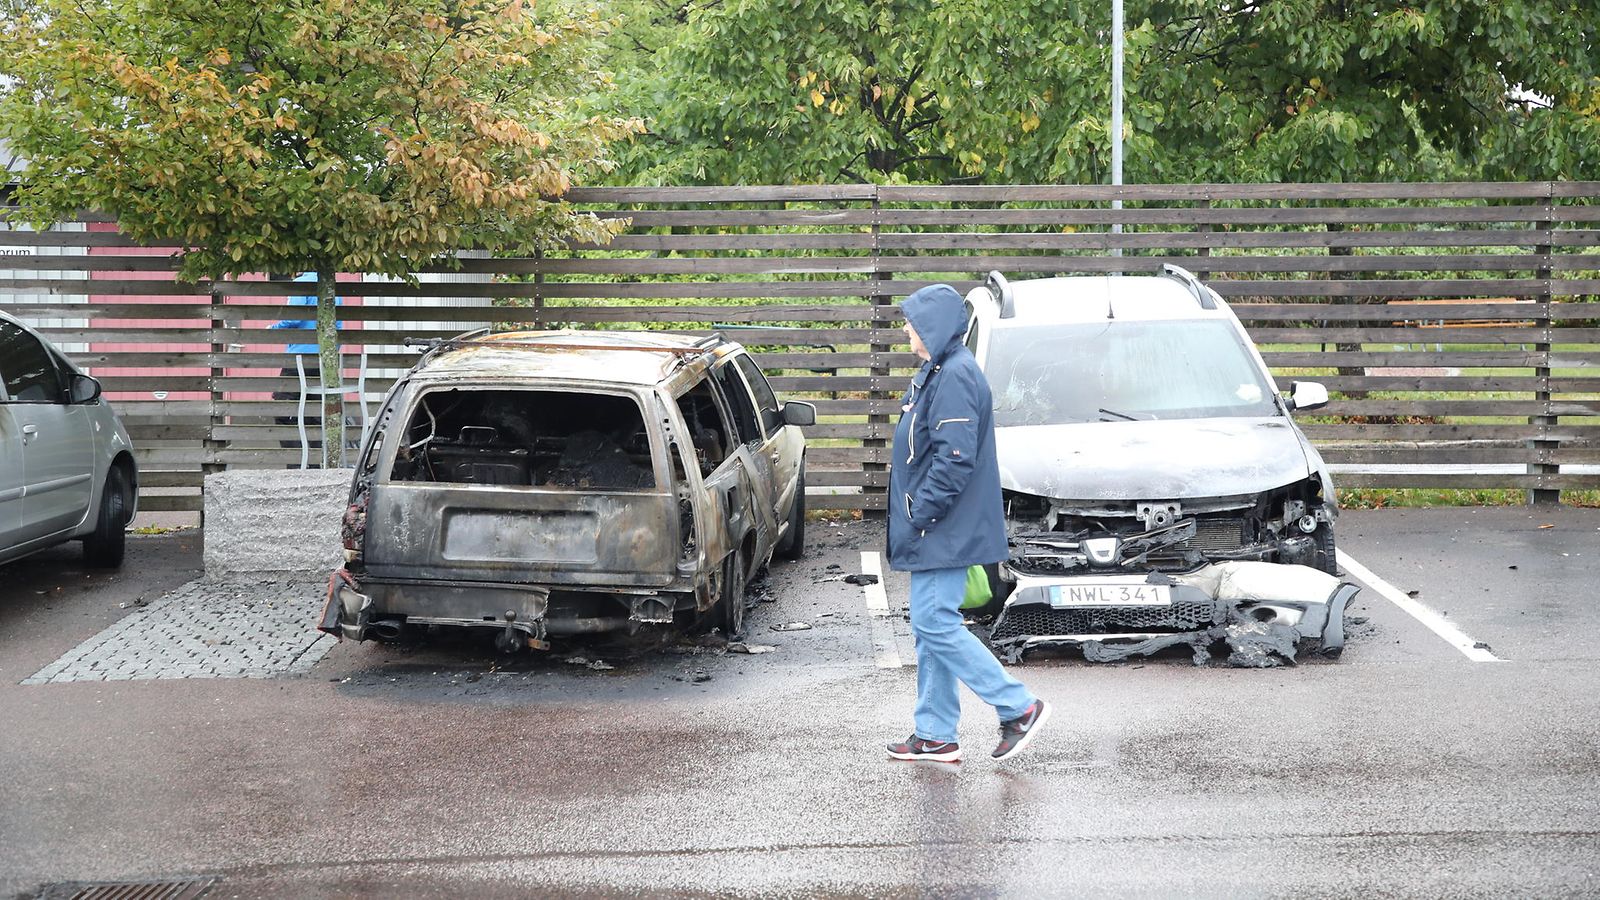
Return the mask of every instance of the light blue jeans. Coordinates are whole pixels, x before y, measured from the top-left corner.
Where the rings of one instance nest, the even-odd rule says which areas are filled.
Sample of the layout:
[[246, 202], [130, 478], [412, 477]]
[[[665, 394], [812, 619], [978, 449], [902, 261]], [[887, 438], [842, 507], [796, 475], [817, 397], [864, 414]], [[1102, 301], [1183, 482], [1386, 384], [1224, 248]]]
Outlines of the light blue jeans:
[[1001, 722], [1022, 716], [1037, 699], [1023, 684], [1009, 674], [982, 641], [965, 627], [960, 605], [965, 593], [967, 567], [959, 567], [910, 572], [910, 615], [917, 659], [917, 700], [915, 710], [915, 734], [924, 740], [945, 742], [957, 740], [960, 705], [958, 681], [973, 691], [979, 698], [995, 708]]

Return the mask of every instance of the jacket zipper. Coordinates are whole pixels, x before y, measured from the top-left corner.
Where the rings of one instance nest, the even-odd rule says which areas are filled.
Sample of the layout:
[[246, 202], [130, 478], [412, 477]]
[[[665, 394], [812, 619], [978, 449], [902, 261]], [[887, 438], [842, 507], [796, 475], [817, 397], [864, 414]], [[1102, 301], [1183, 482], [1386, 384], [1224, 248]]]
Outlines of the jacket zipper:
[[918, 413], [914, 411], [912, 414], [910, 426], [908, 433], [908, 456], [906, 461], [908, 465], [914, 461], [915, 453], [914, 440], [915, 424]]
[[955, 422], [970, 422], [972, 418], [966, 417], [960, 418], [950, 418], [938, 421], [935, 426], [935, 430], [941, 428], [943, 424]]

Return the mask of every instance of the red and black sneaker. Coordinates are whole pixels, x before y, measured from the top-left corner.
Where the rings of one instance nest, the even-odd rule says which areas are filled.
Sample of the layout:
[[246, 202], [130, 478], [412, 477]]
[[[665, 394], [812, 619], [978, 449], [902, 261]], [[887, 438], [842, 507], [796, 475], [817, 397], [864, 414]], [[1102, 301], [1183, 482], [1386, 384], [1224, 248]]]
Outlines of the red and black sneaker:
[[959, 763], [961, 758], [961, 749], [956, 742], [929, 741], [920, 738], [913, 734], [904, 741], [888, 745], [888, 752], [891, 758], [899, 760], [922, 760], [940, 762]]
[[1001, 740], [991, 755], [997, 760], [1004, 760], [1022, 751], [1046, 722], [1051, 710], [1048, 704], [1042, 699], [1037, 699], [1023, 715], [1015, 719], [1000, 724]]

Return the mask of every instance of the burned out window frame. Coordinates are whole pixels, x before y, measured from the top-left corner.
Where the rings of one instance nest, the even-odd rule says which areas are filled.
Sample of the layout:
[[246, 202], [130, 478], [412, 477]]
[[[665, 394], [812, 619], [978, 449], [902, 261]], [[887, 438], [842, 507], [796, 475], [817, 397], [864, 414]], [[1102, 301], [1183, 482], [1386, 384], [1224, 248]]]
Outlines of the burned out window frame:
[[[716, 365], [712, 370], [712, 380], [717, 391], [722, 394], [732, 425], [743, 445], [764, 443], [766, 437], [762, 429], [759, 411], [754, 398], [730, 356]], [[743, 393], [737, 399], [729, 394], [737, 391]], [[740, 420], [747, 420], [749, 428], [744, 427]], [[743, 400], [743, 409], [738, 408], [738, 400]], [[753, 433], [747, 435], [747, 430]]]
[[777, 434], [784, 426], [780, 405], [775, 393], [766, 379], [761, 369], [747, 353], [739, 353], [732, 357], [755, 403], [758, 418], [767, 438]]
[[682, 391], [673, 396], [673, 404], [683, 425], [690, 445], [699, 450], [700, 446], [696, 442], [692, 424], [684, 414], [683, 399], [701, 388], [710, 399], [718, 419], [716, 426], [723, 444], [721, 457], [700, 468], [702, 476], [708, 475], [727, 462], [739, 445], [739, 437], [726, 401], [718, 387], [715, 379], [708, 370], [702, 378], [695, 379]]
[[[614, 397], [632, 402], [640, 415], [641, 425], [650, 449], [649, 469], [653, 484], [638, 490], [653, 493], [665, 491], [671, 483], [671, 465], [665, 458], [667, 451], [664, 437], [658, 428], [651, 427], [650, 394], [606, 386], [560, 383], [516, 384], [480, 382], [430, 383], [414, 387], [404, 408], [396, 411], [404, 414], [401, 423], [391, 427], [397, 430], [398, 437], [386, 441], [378, 462], [379, 467], [372, 477], [376, 483], [402, 485], [418, 483], [444, 485], [468, 485], [472, 482], [427, 481], [417, 482], [395, 476], [401, 447], [409, 445], [411, 424], [430, 395], [462, 391], [553, 393]], [[539, 491], [568, 491], [578, 489], [568, 486], [545, 484], [495, 485], [499, 489]], [[626, 488], [586, 488], [591, 491], [630, 490]]]

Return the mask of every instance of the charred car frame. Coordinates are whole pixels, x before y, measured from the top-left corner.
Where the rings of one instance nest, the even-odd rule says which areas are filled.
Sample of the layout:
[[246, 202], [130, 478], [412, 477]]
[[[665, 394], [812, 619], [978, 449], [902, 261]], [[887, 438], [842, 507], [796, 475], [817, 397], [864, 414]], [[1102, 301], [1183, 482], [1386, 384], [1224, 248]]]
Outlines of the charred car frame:
[[352, 483], [343, 531], [347, 564], [332, 577], [321, 630], [351, 639], [395, 639], [416, 626], [494, 628], [502, 650], [547, 646], [561, 635], [658, 633], [673, 626], [719, 627], [730, 636], [742, 630], [746, 581], [776, 554], [796, 559], [802, 551], [805, 508], [804, 439], [799, 427], [814, 423], [815, 407], [803, 402], [780, 403], [747, 351], [718, 335], [701, 339], [640, 332], [528, 332], [491, 334], [484, 330], [433, 345], [389, 392], [363, 449]]
[[1357, 589], [1338, 580], [1334, 538], [1335, 496], [1326, 465], [1289, 415], [1328, 402], [1321, 384], [1299, 382], [1283, 397], [1249, 337], [1225, 302], [1188, 272], [1168, 265], [1161, 276], [1040, 279], [1010, 284], [998, 272], [966, 297], [970, 318], [966, 341], [989, 378], [995, 398], [997, 437], [1011, 557], [991, 570], [990, 640], [1012, 661], [1040, 645], [1080, 645], [1088, 658], [1106, 661], [1187, 643], [1203, 661], [1214, 645], [1225, 641], [1235, 664], [1268, 665], [1291, 659], [1303, 641], [1334, 657], [1343, 647], [1343, 609]]

